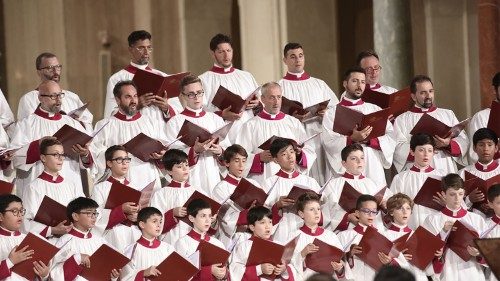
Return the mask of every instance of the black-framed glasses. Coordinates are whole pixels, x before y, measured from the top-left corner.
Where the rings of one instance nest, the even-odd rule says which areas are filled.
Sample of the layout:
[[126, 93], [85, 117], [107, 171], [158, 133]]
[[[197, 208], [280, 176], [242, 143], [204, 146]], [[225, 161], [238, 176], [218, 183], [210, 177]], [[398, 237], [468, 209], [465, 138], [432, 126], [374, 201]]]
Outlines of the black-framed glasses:
[[8, 209], [3, 212], [13, 212], [11, 213], [15, 216], [24, 216], [26, 212], [26, 209], [22, 208], [20, 209]]
[[153, 51], [153, 47], [151, 46], [137, 46], [139, 47], [134, 47], [136, 50], [142, 53], [146, 51], [149, 53], [151, 53]]
[[130, 157], [118, 157], [116, 158], [111, 159], [111, 161], [114, 161], [119, 164], [128, 163], [132, 162]]
[[371, 215], [376, 216], [377, 214], [378, 216], [379, 210], [373, 210], [365, 208], [362, 208], [358, 211], [360, 211], [367, 215]]
[[60, 99], [61, 99], [65, 97], [65, 93], [61, 92], [60, 93], [54, 94], [40, 94], [41, 97], [47, 97], [53, 100]]
[[43, 154], [41, 155], [51, 156], [57, 159], [63, 159], [67, 156], [65, 154], [55, 153], [45, 153], [47, 154]]
[[377, 72], [381, 70], [383, 68], [379, 65], [377, 65], [373, 67], [368, 67], [364, 69], [367, 73], [372, 73], [376, 71]]
[[200, 97], [204, 95], [204, 91], [202, 89], [201, 91], [185, 93], [180, 93], [185, 96], [186, 96], [190, 99], [194, 99]]
[[99, 212], [95, 211], [81, 211], [77, 213], [80, 214], [84, 214], [88, 216], [88, 217], [95, 218], [99, 216]]
[[52, 71], [56, 70], [60, 71], [61, 70], [63, 66], [60, 64], [56, 65], [53, 65], [40, 68], [38, 69], [41, 70], [47, 70]]

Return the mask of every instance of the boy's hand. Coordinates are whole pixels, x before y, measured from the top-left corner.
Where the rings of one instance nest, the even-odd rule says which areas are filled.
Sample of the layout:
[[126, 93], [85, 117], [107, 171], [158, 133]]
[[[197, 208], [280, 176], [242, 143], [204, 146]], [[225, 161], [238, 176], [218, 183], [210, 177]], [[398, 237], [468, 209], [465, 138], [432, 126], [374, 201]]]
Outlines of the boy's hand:
[[220, 264], [215, 264], [211, 266], [211, 272], [214, 277], [219, 280], [219, 279], [223, 279], [226, 275], [226, 267], [219, 263]]
[[280, 209], [292, 206], [295, 202], [293, 199], [289, 199], [285, 197], [287, 196], [281, 196], [277, 203], [276, 203], [278, 208]]
[[378, 257], [381, 263], [385, 265], [390, 264], [392, 260], [392, 258], [390, 256], [385, 254], [381, 252], [379, 252], [378, 255]]
[[282, 274], [286, 269], [286, 266], [284, 261], [281, 261], [283, 262], [279, 264], [274, 268], [274, 272], [273, 273], [278, 276]]
[[120, 275], [121, 269], [117, 270], [118, 269], [114, 269], [112, 270], [110, 275], [111, 279], [116, 279], [120, 277]]
[[368, 126], [365, 128], [361, 130], [358, 130], [358, 126], [356, 126], [353, 130], [353, 132], [350, 137], [353, 142], [360, 142], [365, 140], [370, 134], [373, 128], [372, 126]]
[[332, 267], [336, 272], [340, 272], [344, 266], [344, 264], [342, 260], [338, 261], [340, 262], [336, 262], [332, 261], [331, 263]]
[[433, 201], [439, 204], [444, 207], [446, 206], [445, 195], [446, 194], [442, 191], [440, 192], [436, 192], [436, 195], [433, 196]]
[[259, 153], [260, 157], [260, 161], [264, 163], [268, 163], [272, 161], [273, 158], [270, 152], [268, 151], [270, 150], [265, 150]]
[[480, 253], [477, 248], [471, 246], [467, 246], [467, 252], [472, 256], [476, 257], [480, 255]]
[[446, 221], [443, 227], [443, 231], [446, 233], [450, 231], [451, 230], [455, 231], [456, 229], [456, 227], [453, 227], [454, 223], [453, 221]]
[[352, 224], [357, 224], [359, 222], [359, 218], [357, 217], [355, 213], [349, 213], [347, 217], [349, 222], [354, 223]]
[[442, 257], [444, 248], [440, 248], [442, 249], [437, 250], [434, 254], [435, 257], [440, 258]]
[[179, 217], [185, 217], [187, 215], [187, 211], [186, 207], [177, 207], [173, 209], [173, 212], [174, 216]]
[[14, 265], [26, 260], [31, 259], [32, 255], [34, 254], [34, 250], [28, 250], [29, 245], [28, 247], [28, 245], [17, 251], [18, 246], [15, 246], [10, 252], [8, 257], [9, 259]]
[[122, 211], [126, 214], [130, 214], [137, 213], [139, 211], [139, 207], [133, 202], [126, 202], [122, 204]]
[[79, 263], [85, 267], [90, 268], [91, 264], [90, 263], [90, 256], [86, 254], [81, 254], [81, 263]]
[[473, 203], [475, 203], [480, 202], [485, 200], [485, 195], [477, 188], [476, 187], [468, 196], [469, 200]]
[[156, 266], [152, 266], [148, 268], [144, 271], [144, 277], [154, 276], [158, 276], [162, 274], [161, 273], [157, 268], [156, 270]]
[[403, 255], [407, 261], [413, 260], [412, 259], [412, 255], [410, 254], [405, 253], [409, 250], [407, 249], [405, 249], [400, 252], [403, 253]]
[[303, 258], [304, 258], [309, 254], [317, 252], [319, 249], [320, 248], [312, 243], [308, 243], [301, 252], [302, 259]]
[[68, 225], [69, 226], [63, 225], [68, 221], [64, 220], [54, 227], [51, 227], [51, 233], [54, 235], [58, 235], [58, 236], [66, 234], [72, 229], [72, 224]]
[[356, 255], [362, 253], [362, 247], [356, 244], [352, 244], [354, 245], [351, 245], [351, 249], [349, 253], [350, 253], [351, 256]]
[[261, 270], [263, 274], [268, 275], [269, 275], [273, 274], [275, 267], [275, 266], [269, 263], [265, 263], [261, 264]]
[[48, 276], [50, 271], [50, 268], [41, 261], [37, 261], [33, 262], [33, 269], [36, 275], [41, 278], [44, 278]]

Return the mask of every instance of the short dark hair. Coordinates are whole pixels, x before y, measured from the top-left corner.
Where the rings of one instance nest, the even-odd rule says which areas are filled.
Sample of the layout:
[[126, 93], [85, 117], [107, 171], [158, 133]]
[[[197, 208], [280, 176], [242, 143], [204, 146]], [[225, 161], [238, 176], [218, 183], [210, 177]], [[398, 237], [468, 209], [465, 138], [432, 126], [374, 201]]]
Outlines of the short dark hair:
[[57, 56], [53, 53], [45, 52], [38, 55], [35, 61], [35, 66], [37, 70], [40, 70], [43, 58], [44, 59], [53, 58]]
[[277, 157], [278, 153], [282, 150], [291, 146], [295, 147], [296, 143], [292, 140], [287, 138], [283, 138], [279, 137], [280, 138], [277, 138], [272, 142], [269, 150], [272, 157]]
[[359, 53], [356, 60], [356, 64], [361, 67], [360, 62], [361, 64], [361, 60], [367, 57], [371, 57], [372, 56], [378, 59], [379, 61], [379, 57], [377, 53], [373, 50], [366, 50]]
[[200, 83], [202, 86], [203, 88], [203, 84], [201, 80], [198, 76], [191, 74], [182, 78], [179, 85], [179, 89], [181, 93], [182, 93], [185, 86], [195, 83]]
[[240, 155], [247, 158], [248, 156], [248, 154], [244, 147], [238, 144], [234, 144], [230, 146], [226, 148], [226, 149], [223, 153], [223, 158], [226, 163], [229, 163], [236, 155]]
[[271, 210], [263, 206], [257, 206], [250, 209], [247, 214], [247, 221], [249, 225], [255, 225], [256, 222], [261, 220], [265, 217], [266, 217], [272, 220], [272, 214]]
[[135, 84], [132, 80], [123, 80], [125, 81], [120, 81], [115, 85], [113, 89], [113, 93], [114, 97], [119, 98], [121, 98], [121, 91], [122, 87], [130, 85], [134, 87], [137, 91], [137, 87]]
[[413, 274], [407, 270], [398, 266], [386, 265], [384, 265], [377, 273], [375, 276], [373, 281], [415, 281], [415, 278]]
[[99, 206], [97, 202], [90, 198], [83, 197], [79, 197], [69, 202], [66, 209], [66, 213], [67, 217], [70, 222], [73, 222], [72, 214], [74, 213], [78, 213], [83, 210], [86, 209], [91, 209], [95, 208], [95, 209], [99, 208]]
[[435, 147], [435, 141], [433, 137], [427, 134], [423, 133], [418, 133], [414, 135], [413, 134], [410, 140], [410, 147], [411, 151], [415, 151], [415, 150], [417, 146], [421, 146], [429, 144], [433, 146], [431, 147]]
[[131, 48], [137, 41], [141, 40], [145, 40], [147, 39], [151, 40], [151, 38], [152, 38], [150, 33], [144, 30], [139, 30], [131, 32], [127, 39], [128, 40], [128, 44]]
[[105, 160], [108, 161], [112, 161], [114, 153], [117, 151], [123, 151], [127, 152], [126, 148], [124, 146], [120, 145], [113, 145], [106, 149], [104, 156], [105, 154]]
[[0, 213], [5, 213], [5, 211], [12, 202], [18, 202], [22, 204], [22, 202], [21, 198], [13, 194], [3, 194], [1, 195], [0, 196]]
[[287, 43], [284, 48], [283, 53], [284, 57], [288, 56], [287, 55], [287, 53], [289, 50], [302, 49], [303, 49], [302, 45], [299, 43]]
[[348, 157], [352, 152], [357, 151], [364, 151], [363, 146], [357, 143], [353, 143], [344, 147], [341, 151], [341, 159], [342, 161], [346, 161]]
[[231, 39], [228, 35], [224, 35], [224, 34], [219, 33], [212, 37], [212, 38], [209, 45], [211, 51], [215, 51], [217, 48], [219, 44], [226, 43], [232, 45]]
[[316, 202], [320, 203], [320, 197], [315, 193], [311, 191], [310, 192], [306, 192], [298, 197], [296, 204], [297, 211], [304, 211], [305, 205], [309, 203], [310, 202]]
[[332, 276], [327, 274], [319, 273], [315, 273], [306, 279], [305, 281], [336, 281], [336, 279]]
[[188, 156], [184, 151], [177, 149], [170, 149], [164, 154], [162, 158], [162, 162], [165, 167], [166, 170], [171, 171], [174, 165], [183, 163], [188, 161]]
[[154, 215], [159, 215], [157, 216], [163, 217], [163, 215], [160, 210], [154, 207], [145, 207], [138, 212], [137, 217], [137, 225], [139, 225], [139, 222], [143, 222], [146, 223], [149, 218]]
[[492, 140], [495, 144], [496, 146], [498, 143], [498, 137], [496, 133], [492, 130], [488, 128], [480, 128], [474, 133], [473, 138], [473, 145], [476, 146], [479, 141], [484, 140]]
[[359, 196], [356, 202], [356, 210], [360, 210], [362, 208], [362, 204], [365, 202], [372, 201], [378, 204], [377, 200], [374, 196], [367, 194], [363, 194]]
[[493, 76], [492, 81], [492, 86], [496, 87], [495, 88], [495, 91], [500, 85], [500, 72], [498, 72]]
[[494, 201], [496, 197], [500, 196], [500, 184], [497, 183], [489, 187], [487, 194], [487, 197], [489, 202], [493, 202]]
[[355, 66], [348, 69], [344, 72], [343, 81], [348, 81], [352, 73], [361, 73], [366, 75], [366, 71], [360, 67], [359, 66]]
[[41, 155], [42, 154], [46, 154], [49, 147], [56, 145], [61, 145], [62, 147], [62, 144], [57, 138], [53, 137], [46, 137], [48, 138], [44, 138], [40, 143], [39, 150]]
[[451, 173], [449, 174], [448, 174], [442, 178], [442, 190], [446, 192], [446, 190], [451, 189], [459, 190], [464, 188], [464, 183], [463, 179], [457, 174], [455, 173]]
[[206, 201], [200, 198], [196, 198], [198, 199], [195, 199], [190, 202], [189, 203], [187, 207], [187, 214], [190, 216], [196, 217], [199, 211], [206, 209], [210, 209], [211, 208], [210, 204]]
[[417, 88], [417, 83], [428, 82], [429, 82], [433, 85], [431, 78], [425, 75], [416, 75], [412, 80], [410, 84], [410, 89], [411, 93], [416, 94]]

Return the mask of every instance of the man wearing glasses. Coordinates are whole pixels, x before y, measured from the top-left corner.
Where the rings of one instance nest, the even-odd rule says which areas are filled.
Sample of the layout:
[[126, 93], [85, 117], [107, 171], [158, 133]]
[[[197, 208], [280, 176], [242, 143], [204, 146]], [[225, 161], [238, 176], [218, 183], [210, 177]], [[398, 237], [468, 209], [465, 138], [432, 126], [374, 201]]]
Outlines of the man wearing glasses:
[[[168, 76], [167, 74], [152, 68], [149, 65], [153, 48], [150, 33], [144, 30], [138, 30], [131, 33], [128, 37], [128, 49], [131, 59], [130, 64], [123, 69], [117, 72], [110, 77], [108, 81], [105, 102], [104, 117], [108, 117], [117, 112], [118, 108], [113, 92], [115, 85], [120, 81], [127, 81], [132, 80], [138, 69], [146, 70], [162, 76]], [[174, 98], [168, 99], [157, 96], [152, 93], [148, 93], [139, 97], [139, 108], [142, 114], [160, 120], [169, 118], [183, 110], [178, 98]]]
[[379, 61], [379, 57], [377, 53], [371, 50], [360, 52], [357, 58], [357, 63], [361, 68], [365, 70], [366, 74], [366, 88], [371, 90], [376, 91], [387, 94], [391, 94], [397, 91], [397, 89], [390, 87], [386, 85], [380, 85], [380, 79], [382, 72], [382, 67]]
[[[36, 59], [35, 64], [39, 78], [40, 76], [40, 82], [49, 81], [53, 81], [59, 84], [62, 70], [62, 66], [55, 55], [51, 53], [41, 53]], [[38, 88], [31, 91], [22, 96], [19, 102], [17, 117], [18, 121], [20, 121], [35, 112], [40, 103], [38, 98], [39, 92]], [[61, 97], [61, 106], [60, 110], [65, 113], [67, 113], [83, 106], [83, 103], [78, 95], [68, 90], [62, 90], [63, 95]], [[92, 126], [93, 116], [88, 109], [85, 109], [79, 118], [75, 118], [79, 121], [82, 122], [86, 129], [92, 130]]]

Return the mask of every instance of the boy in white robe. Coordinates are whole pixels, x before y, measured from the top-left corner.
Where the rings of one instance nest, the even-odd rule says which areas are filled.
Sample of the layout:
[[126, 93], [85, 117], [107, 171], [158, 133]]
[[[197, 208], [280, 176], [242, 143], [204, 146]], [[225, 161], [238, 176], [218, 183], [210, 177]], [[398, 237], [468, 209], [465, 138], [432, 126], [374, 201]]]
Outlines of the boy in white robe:
[[[213, 217], [209, 203], [201, 199], [195, 199], [188, 204], [187, 211], [189, 220], [193, 225], [193, 227], [188, 234], [177, 240], [174, 246], [177, 252], [186, 258], [187, 258], [197, 251], [200, 241], [204, 240], [224, 250], [225, 248], [221, 241], [209, 235], [208, 232], [212, 224]], [[202, 266], [200, 272], [191, 279], [191, 281], [229, 280], [229, 272], [226, 264], [215, 264], [207, 266]]]
[[[432, 158], [434, 156], [435, 146], [435, 141], [431, 136], [424, 134], [416, 134], [411, 137], [410, 144], [410, 153], [414, 161], [413, 166], [407, 170], [401, 172], [396, 175], [393, 180], [390, 188], [393, 193], [402, 193], [408, 195], [413, 200], [416, 196], [427, 179], [429, 177], [439, 179], [445, 175], [443, 171], [435, 169], [431, 166]], [[439, 211], [417, 204], [414, 205], [413, 211], [408, 224], [411, 229], [415, 229], [423, 223], [429, 214], [437, 213]], [[438, 194], [436, 197], [440, 197]]]
[[[25, 212], [21, 199], [15, 195], [11, 194], [0, 195], [0, 280], [12, 281], [15, 280], [28, 280], [18, 275], [10, 270], [14, 265], [27, 260], [30, 260], [35, 251], [27, 248], [27, 246], [21, 249], [17, 247], [27, 235], [20, 232], [21, 226]], [[47, 280], [49, 273], [50, 267], [46, 265], [41, 261], [33, 261], [33, 272], [42, 280]]]
[[55, 226], [48, 226], [38, 222], [33, 221], [39, 209], [45, 195], [46, 196], [65, 206], [73, 199], [84, 196], [82, 190], [71, 181], [64, 178], [59, 174], [62, 168], [64, 159], [64, 149], [61, 143], [56, 138], [44, 138], [40, 145], [40, 160], [43, 164], [44, 170], [37, 179], [34, 180], [28, 187], [23, 198], [26, 208], [26, 214], [23, 226], [25, 231], [36, 233], [46, 238], [51, 238], [63, 235], [67, 233], [71, 230], [71, 225], [65, 225], [66, 220], [60, 222]]
[[[343, 148], [341, 152], [342, 165], [346, 171], [341, 177], [332, 179], [324, 188], [322, 195], [322, 213], [324, 217], [324, 226], [329, 228], [336, 233], [352, 228], [359, 222], [354, 210], [346, 210], [339, 204], [345, 183], [349, 184], [357, 191], [361, 194], [377, 195], [381, 190], [371, 179], [363, 175], [365, 165], [364, 150], [365, 148], [359, 144], [352, 144]], [[384, 187], [384, 193], [380, 205], [381, 209], [385, 209], [385, 200], [392, 195], [391, 191]], [[383, 227], [382, 215], [378, 214], [376, 218], [375, 223], [377, 227]]]
[[258, 206], [249, 210], [247, 219], [249, 227], [253, 234], [251, 238], [243, 241], [236, 245], [230, 258], [230, 275], [233, 280], [250, 281], [262, 281], [267, 280], [266, 275], [276, 274], [275, 281], [284, 280], [290, 281], [299, 280], [296, 269], [290, 264], [280, 263], [282, 264], [275, 265], [268, 263], [252, 266], [248, 266], [246, 265], [253, 242], [252, 237], [255, 236], [262, 239], [271, 240], [273, 224], [272, 212], [264, 206]]
[[122, 270], [120, 276], [122, 281], [130, 281], [147, 280], [146, 278], [151, 276], [152, 277], [164, 274], [168, 275], [168, 272], [160, 272], [156, 267], [170, 255], [174, 250], [173, 246], [165, 242], [158, 240], [157, 238], [161, 233], [161, 227], [163, 214], [157, 209], [153, 207], [147, 207], [140, 210], [137, 216], [138, 227], [141, 229], [142, 235], [137, 241], [137, 242], [128, 246], [125, 251], [125, 255], [131, 260]]
[[[449, 174], [442, 178], [443, 186], [444, 198], [446, 205], [441, 212], [429, 215], [426, 219], [423, 225], [425, 228], [435, 235], [439, 235], [444, 242], [453, 230], [453, 225], [457, 220], [463, 223], [471, 230], [477, 232], [479, 236], [485, 230], [486, 224], [482, 217], [466, 210], [462, 207], [464, 195], [463, 181], [458, 174]], [[467, 252], [471, 255], [471, 260], [465, 261], [449, 248], [445, 247], [443, 258], [443, 269], [440, 275], [440, 280], [445, 281], [453, 280], [455, 281], [476, 280], [480, 281], [485, 279], [482, 266], [484, 260], [479, 255], [479, 251], [473, 246], [467, 245]]]
[[98, 210], [100, 214], [96, 224], [96, 229], [103, 234], [103, 238], [118, 251], [123, 252], [125, 247], [135, 242], [140, 236], [140, 231], [135, 224], [139, 207], [133, 202], [126, 202], [112, 209], [104, 209], [112, 186], [114, 182], [119, 182], [125, 185], [130, 185], [126, 177], [131, 159], [123, 146], [113, 145], [105, 151], [106, 165], [110, 172], [110, 176], [94, 186], [92, 194], [92, 199], [96, 201], [100, 207]]

